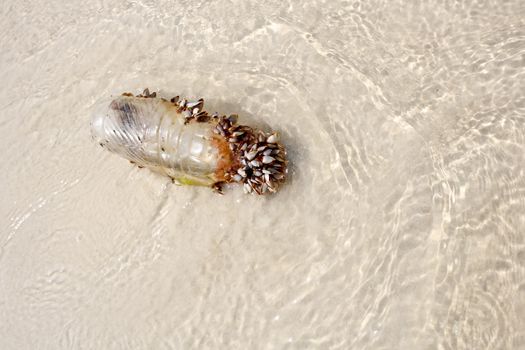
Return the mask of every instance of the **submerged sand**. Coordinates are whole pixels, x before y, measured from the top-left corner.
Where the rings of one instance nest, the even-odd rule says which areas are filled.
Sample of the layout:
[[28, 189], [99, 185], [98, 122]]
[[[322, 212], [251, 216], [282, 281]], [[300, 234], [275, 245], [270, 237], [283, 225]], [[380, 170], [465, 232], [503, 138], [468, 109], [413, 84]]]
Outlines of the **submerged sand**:
[[[0, 4], [0, 148], [2, 152], [0, 194], [0, 349], [516, 349], [525, 348], [525, 40], [525, 15], [522, 1], [310, 1], [73, 1], [9, 0]], [[207, 110], [236, 114], [247, 124], [280, 130], [290, 158], [290, 180], [277, 195], [266, 197], [245, 196], [239, 186], [220, 196], [205, 188], [176, 187], [167, 179], [136, 167], [90, 142], [89, 117], [97, 100], [122, 91], [138, 92], [147, 87], [163, 94], [205, 98]]]

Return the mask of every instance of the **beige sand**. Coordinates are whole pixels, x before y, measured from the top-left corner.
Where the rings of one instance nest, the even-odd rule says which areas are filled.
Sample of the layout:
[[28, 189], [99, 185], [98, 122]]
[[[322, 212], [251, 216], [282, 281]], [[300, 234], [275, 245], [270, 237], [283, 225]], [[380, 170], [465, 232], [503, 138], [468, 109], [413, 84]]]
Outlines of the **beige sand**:
[[[0, 6], [0, 148], [2, 152], [0, 198], [0, 349], [521, 349], [525, 347], [525, 179], [524, 175], [525, 115], [525, 15], [522, 1], [329, 1], [79, 1], [5, 0]], [[136, 167], [90, 142], [89, 117], [96, 100], [114, 93], [144, 89], [205, 98], [209, 110], [240, 115], [242, 122], [281, 130], [291, 161], [291, 179], [277, 196], [262, 198], [247, 196], [234, 187], [221, 197], [206, 189], [174, 187], [167, 179]]]

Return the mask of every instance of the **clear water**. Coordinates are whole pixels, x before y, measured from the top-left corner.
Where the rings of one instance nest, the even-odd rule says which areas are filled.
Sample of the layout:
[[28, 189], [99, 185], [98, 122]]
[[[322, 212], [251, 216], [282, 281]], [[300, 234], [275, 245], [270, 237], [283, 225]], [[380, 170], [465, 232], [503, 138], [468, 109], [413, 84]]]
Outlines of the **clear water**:
[[[522, 1], [283, 1], [79, 1], [6, 0], [0, 4], [0, 148], [2, 152], [0, 194], [0, 349], [525, 349], [525, 7]], [[233, 188], [221, 197], [204, 188], [174, 187], [164, 178], [136, 167], [90, 142], [89, 117], [96, 100], [114, 93], [139, 91], [145, 87], [170, 95], [205, 97], [208, 110], [240, 114], [242, 122], [281, 130], [292, 164], [290, 183], [276, 196], [260, 198], [243, 195], [240, 188]]]

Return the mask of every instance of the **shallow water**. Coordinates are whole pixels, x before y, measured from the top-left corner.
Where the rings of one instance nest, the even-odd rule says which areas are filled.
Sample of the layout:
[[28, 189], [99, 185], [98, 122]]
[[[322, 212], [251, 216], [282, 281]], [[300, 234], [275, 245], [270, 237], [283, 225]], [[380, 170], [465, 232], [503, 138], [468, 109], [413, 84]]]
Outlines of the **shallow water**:
[[[0, 349], [525, 349], [525, 8], [522, 1], [430, 1], [420, 4], [410, 1], [180, 1], [7, 1], [0, 3], [0, 128], [2, 157], [0, 195]], [[259, 198], [243, 195], [240, 188], [232, 188], [222, 197], [205, 188], [174, 187], [167, 179], [136, 167], [90, 142], [89, 117], [96, 100], [115, 93], [140, 91], [146, 86], [167, 96], [205, 97], [207, 110], [240, 114], [242, 122], [279, 129], [291, 160], [290, 182], [276, 196]]]

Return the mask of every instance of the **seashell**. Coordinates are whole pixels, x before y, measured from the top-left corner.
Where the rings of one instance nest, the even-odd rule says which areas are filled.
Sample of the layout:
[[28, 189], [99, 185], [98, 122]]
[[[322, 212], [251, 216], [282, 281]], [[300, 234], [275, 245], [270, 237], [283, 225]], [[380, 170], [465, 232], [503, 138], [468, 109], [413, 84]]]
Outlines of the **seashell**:
[[275, 133], [271, 135], [265, 140], [269, 143], [276, 143], [278, 141], [278, 137]]
[[216, 127], [219, 132], [222, 136], [225, 136], [225, 132], [223, 128], [220, 124], [216, 124], [218, 125]]
[[201, 112], [197, 115], [196, 120], [198, 122], [205, 122], [209, 121], [210, 117], [208, 116], [206, 112]]
[[276, 159], [270, 156], [265, 155], [264, 157], [263, 155], [262, 161], [264, 164], [268, 164], [273, 162]]
[[247, 175], [245, 170], [241, 168], [237, 170], [237, 173], [243, 177], [246, 177]]
[[198, 101], [194, 101], [190, 102], [187, 103], [187, 108], [191, 108], [190, 109], [197, 106], [202, 105], [204, 101], [202, 100], [204, 99], [199, 99]]
[[257, 154], [257, 152], [253, 151], [252, 151], [248, 153], [244, 156], [249, 160], [250, 160], [250, 161], [254, 159]]

